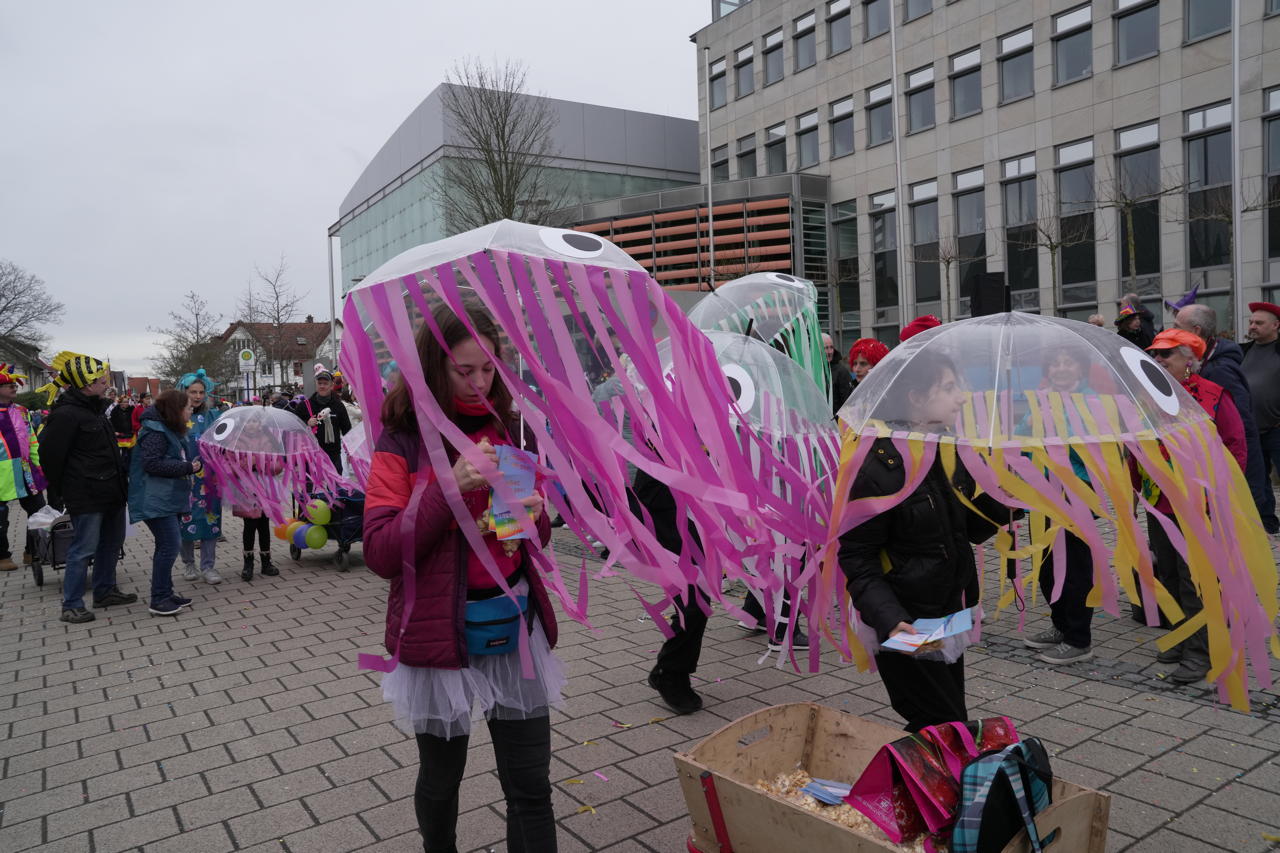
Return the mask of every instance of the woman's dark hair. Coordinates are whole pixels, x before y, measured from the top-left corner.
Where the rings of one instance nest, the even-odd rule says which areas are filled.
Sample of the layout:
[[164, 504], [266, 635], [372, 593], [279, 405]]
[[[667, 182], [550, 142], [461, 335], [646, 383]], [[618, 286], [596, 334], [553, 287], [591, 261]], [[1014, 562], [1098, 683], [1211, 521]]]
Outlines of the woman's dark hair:
[[912, 393], [927, 395], [942, 379], [946, 371], [950, 371], [959, 378], [959, 373], [950, 357], [939, 352], [932, 352], [925, 350], [914, 356], [894, 379], [895, 390], [899, 392], [903, 399], [908, 399]]
[[[443, 339], [443, 346], [436, 338], [430, 324], [423, 322], [415, 337], [416, 348], [428, 388], [447, 417], [456, 422], [457, 418], [448, 372], [449, 351], [473, 336], [467, 327], [448, 306], [439, 305], [431, 313]], [[382, 404], [381, 419], [385, 427], [406, 432], [418, 430], [412, 397], [403, 379], [387, 395]], [[496, 357], [501, 338], [492, 317], [478, 304], [468, 302], [464, 304], [469, 321], [479, 336], [485, 338]], [[507, 430], [507, 420], [512, 408], [512, 396], [499, 375], [495, 374], [488, 401], [498, 416], [495, 423], [504, 435]]]
[[187, 432], [187, 418], [183, 415], [188, 404], [188, 399], [186, 391], [174, 389], [170, 389], [162, 392], [155, 401], [154, 406], [163, 423], [177, 435], [182, 436]]

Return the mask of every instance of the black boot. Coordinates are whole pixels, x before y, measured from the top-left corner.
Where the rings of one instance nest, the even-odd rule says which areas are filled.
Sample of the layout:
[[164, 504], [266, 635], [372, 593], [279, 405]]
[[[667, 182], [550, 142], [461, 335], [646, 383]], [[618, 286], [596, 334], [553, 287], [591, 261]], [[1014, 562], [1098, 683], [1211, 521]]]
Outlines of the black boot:
[[252, 551], [245, 551], [243, 558], [243, 568], [241, 574], [241, 579], [247, 582], [252, 581], [253, 575], [253, 558]]
[[686, 673], [669, 673], [655, 667], [647, 678], [649, 686], [656, 690], [664, 702], [677, 714], [683, 715], [693, 713], [703, 707], [703, 699], [692, 688], [690, 675]]
[[272, 565], [270, 551], [263, 550], [259, 552], [261, 561], [261, 573], [265, 576], [275, 576], [279, 575], [279, 570]]

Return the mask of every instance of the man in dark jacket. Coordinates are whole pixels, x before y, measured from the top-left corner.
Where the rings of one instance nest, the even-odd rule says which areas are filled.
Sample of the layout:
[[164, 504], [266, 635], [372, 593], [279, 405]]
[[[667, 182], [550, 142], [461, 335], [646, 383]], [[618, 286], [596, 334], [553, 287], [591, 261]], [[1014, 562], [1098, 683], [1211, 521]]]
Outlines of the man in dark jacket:
[[[1175, 318], [1175, 327], [1198, 335], [1207, 344], [1199, 375], [1204, 378], [1221, 386], [1230, 393], [1244, 427], [1247, 457], [1245, 476], [1260, 514], [1264, 512], [1266, 491], [1269, 487], [1259, 439], [1259, 433], [1254, 416], [1251, 390], [1243, 369], [1244, 352], [1239, 345], [1230, 340], [1219, 338], [1216, 312], [1212, 307], [1201, 304], [1191, 304], [1180, 309]], [[1277, 530], [1267, 529], [1271, 534]]]
[[1247, 342], [1242, 345], [1244, 356], [1242, 367], [1249, 381], [1252, 396], [1254, 421], [1257, 427], [1264, 469], [1264, 502], [1261, 514], [1267, 532], [1273, 534], [1280, 532], [1280, 521], [1277, 517], [1275, 496], [1271, 486], [1271, 472], [1280, 467], [1280, 306], [1266, 302], [1253, 302], [1248, 305], [1250, 312]]
[[317, 365], [316, 382], [316, 391], [305, 403], [301, 399], [289, 408], [314, 430], [320, 446], [332, 461], [339, 474], [343, 472], [341, 457], [341, 439], [351, 428], [350, 417], [344, 404], [333, 388], [333, 374]]
[[52, 407], [41, 436], [42, 461], [49, 486], [50, 504], [63, 507], [70, 515], [74, 531], [65, 569], [61, 621], [75, 623], [93, 621], [95, 615], [84, 607], [83, 595], [90, 557], [93, 561], [94, 608], [134, 603], [138, 596], [121, 592], [116, 581], [116, 566], [125, 535], [127, 483], [114, 431], [105, 414], [107, 403], [103, 396], [110, 378], [106, 363], [75, 353], [62, 353], [53, 360], [60, 373], [46, 389], [65, 389]]
[[855, 383], [852, 374], [841, 355], [834, 346], [833, 340], [829, 334], [824, 333], [822, 337], [825, 351], [831, 371], [832, 379], [832, 392], [833, 414], [837, 414], [854, 389]]

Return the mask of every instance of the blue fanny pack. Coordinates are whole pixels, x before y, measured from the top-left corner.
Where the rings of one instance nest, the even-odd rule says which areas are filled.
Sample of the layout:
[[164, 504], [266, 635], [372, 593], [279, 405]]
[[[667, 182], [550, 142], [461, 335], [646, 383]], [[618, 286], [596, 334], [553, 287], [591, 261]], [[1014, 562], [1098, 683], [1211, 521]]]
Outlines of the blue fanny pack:
[[468, 653], [472, 655], [488, 655], [509, 653], [517, 648], [522, 614], [527, 612], [527, 596], [517, 595], [514, 601], [506, 595], [499, 595], [493, 598], [466, 602], [464, 627]]

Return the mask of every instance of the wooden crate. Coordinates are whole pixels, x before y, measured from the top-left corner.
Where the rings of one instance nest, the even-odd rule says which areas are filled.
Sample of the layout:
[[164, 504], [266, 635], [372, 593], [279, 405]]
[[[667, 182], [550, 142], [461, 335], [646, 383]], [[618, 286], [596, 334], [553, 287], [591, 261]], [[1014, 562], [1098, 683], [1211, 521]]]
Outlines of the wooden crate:
[[[898, 849], [756, 788], [755, 784], [801, 768], [814, 777], [853, 781], [881, 747], [904, 736], [900, 730], [814, 703], [797, 703], [771, 707], [748, 715], [716, 731], [689, 752], [675, 754], [677, 771], [693, 825], [688, 849], [702, 853], [775, 853], [780, 850], [816, 850], [825, 853], [879, 853]], [[1042, 837], [1053, 830], [1061, 832], [1053, 847], [1074, 853], [1104, 853], [1110, 796], [1055, 779], [1053, 785], [1053, 804], [1036, 818]], [[1022, 853], [1031, 849], [1025, 831], [1005, 848], [1005, 853]], [[718, 801], [719, 815], [708, 803]]]

